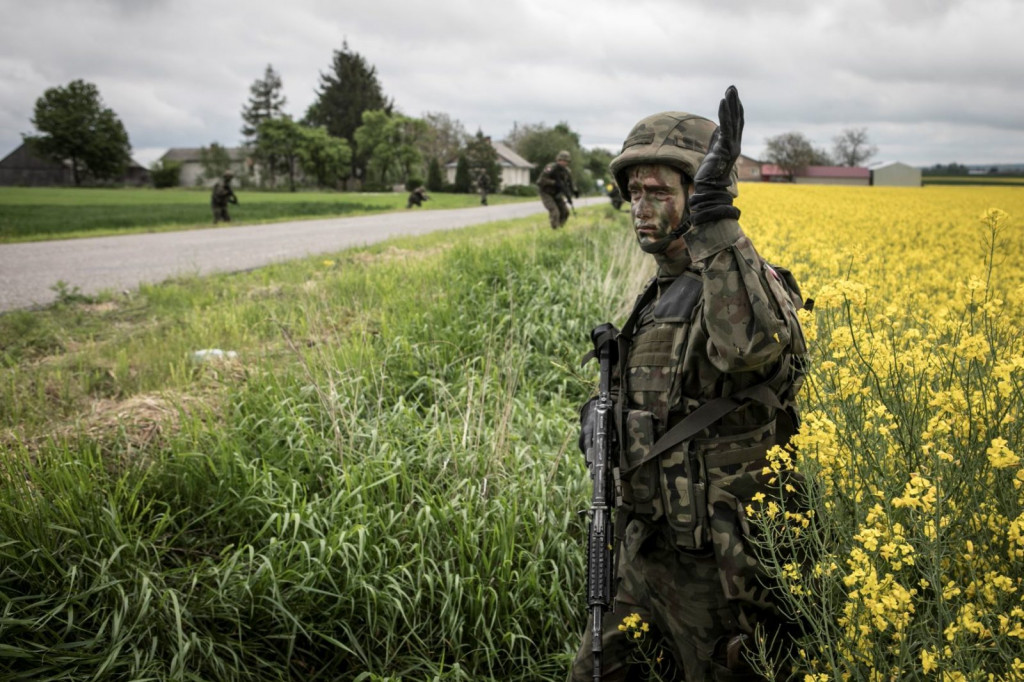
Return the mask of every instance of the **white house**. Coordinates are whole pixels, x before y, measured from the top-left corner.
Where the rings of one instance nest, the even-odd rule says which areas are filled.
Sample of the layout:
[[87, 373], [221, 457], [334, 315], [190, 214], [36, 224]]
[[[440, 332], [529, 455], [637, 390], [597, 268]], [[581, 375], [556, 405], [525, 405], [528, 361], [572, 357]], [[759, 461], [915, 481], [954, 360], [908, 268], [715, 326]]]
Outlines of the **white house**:
[[[201, 162], [201, 148], [170, 148], [159, 159], [164, 162], [171, 161], [181, 163], [180, 180], [180, 185], [186, 187], [199, 186], [203, 185], [212, 186], [217, 178], [204, 178], [205, 170]], [[239, 181], [243, 176], [247, 177], [254, 172], [254, 162], [243, 147], [225, 148], [231, 161], [230, 168]]]
[[918, 187], [922, 186], [922, 170], [900, 162], [889, 162], [883, 161], [868, 165], [871, 172], [871, 184], [875, 186], [909, 186]]
[[[527, 161], [503, 143], [490, 141], [498, 156], [498, 163], [501, 169], [501, 187], [503, 188], [515, 185], [530, 185], [530, 172], [535, 165]], [[457, 166], [457, 160], [445, 164], [447, 183], [454, 183]]]

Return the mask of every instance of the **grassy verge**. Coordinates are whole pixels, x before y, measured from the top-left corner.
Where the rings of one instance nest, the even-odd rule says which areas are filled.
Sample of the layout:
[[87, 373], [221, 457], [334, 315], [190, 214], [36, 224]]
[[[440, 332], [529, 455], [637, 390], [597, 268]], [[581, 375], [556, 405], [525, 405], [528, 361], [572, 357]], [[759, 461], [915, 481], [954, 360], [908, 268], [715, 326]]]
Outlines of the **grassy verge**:
[[[190, 229], [213, 228], [208, 191], [179, 189], [18, 188], [0, 187], [0, 243]], [[407, 197], [404, 193], [266, 192], [238, 190], [240, 205], [229, 207], [235, 225], [330, 217], [348, 217], [382, 211], [405, 210]], [[479, 205], [479, 198], [475, 195], [437, 193], [416, 210], [459, 208]], [[528, 199], [495, 194], [489, 196], [489, 203], [498, 204]]]
[[[583, 211], [566, 231], [553, 232], [538, 218], [407, 240], [252, 272], [143, 288], [136, 298], [62, 305], [43, 311], [0, 317], [5, 368], [0, 371], [0, 477], [0, 668], [5, 679], [561, 679], [582, 623], [583, 553], [580, 547], [586, 476], [574, 442], [575, 409], [593, 382], [576, 370], [590, 328], [621, 295], [609, 289], [607, 253], [623, 244], [622, 215], [603, 209]], [[191, 351], [214, 346], [238, 352], [232, 361], [195, 363]]]

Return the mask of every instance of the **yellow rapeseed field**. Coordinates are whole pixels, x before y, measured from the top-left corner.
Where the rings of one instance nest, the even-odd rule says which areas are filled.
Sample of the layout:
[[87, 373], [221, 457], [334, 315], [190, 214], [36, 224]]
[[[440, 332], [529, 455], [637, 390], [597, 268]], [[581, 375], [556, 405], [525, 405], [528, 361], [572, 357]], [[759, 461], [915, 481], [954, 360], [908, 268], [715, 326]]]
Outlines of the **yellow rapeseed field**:
[[814, 361], [801, 401], [805, 421], [794, 452], [775, 452], [774, 469], [796, 468], [808, 483], [803, 511], [787, 512], [775, 505], [748, 508], [748, 514], [764, 528], [765, 551], [777, 560], [771, 570], [784, 581], [786, 605], [800, 617], [804, 632], [797, 657], [798, 680], [1024, 680], [1024, 350], [1024, 188], [995, 187], [854, 188], [742, 184], [742, 223], [765, 257], [793, 270], [815, 309], [801, 313]]

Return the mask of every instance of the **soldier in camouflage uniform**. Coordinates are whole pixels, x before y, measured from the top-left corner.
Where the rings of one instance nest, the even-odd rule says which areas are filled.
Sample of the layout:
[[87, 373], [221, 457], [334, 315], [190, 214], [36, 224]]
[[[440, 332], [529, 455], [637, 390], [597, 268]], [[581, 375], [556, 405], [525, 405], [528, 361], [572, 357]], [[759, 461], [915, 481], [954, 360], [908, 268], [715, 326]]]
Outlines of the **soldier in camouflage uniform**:
[[490, 176], [485, 169], [480, 169], [477, 175], [476, 183], [481, 199], [481, 205], [488, 205], [488, 194], [493, 187]]
[[[638, 613], [664, 648], [662, 679], [709, 680], [761, 680], [746, 660], [756, 625], [786, 641], [788, 624], [775, 607], [752, 548], [746, 508], [760, 499], [778, 497], [778, 485], [765, 474], [767, 449], [788, 439], [797, 418], [794, 399], [800, 384], [806, 348], [796, 313], [801, 303], [794, 281], [765, 263], [741, 228], [732, 200], [737, 194], [735, 161], [739, 154], [744, 115], [736, 90], [730, 86], [719, 108], [720, 127], [708, 119], [682, 112], [667, 112], [646, 117], [633, 128], [610, 168], [624, 196], [630, 197], [633, 226], [640, 248], [653, 256], [659, 269], [618, 336], [618, 383], [614, 398], [618, 440], [616, 531], [617, 589], [613, 611], [602, 619], [604, 680], [644, 679], [635, 662], [637, 647], [619, 626], [628, 614]], [[589, 626], [571, 672], [571, 680], [593, 680], [592, 634]], [[581, 445], [590, 437], [590, 403], [584, 406]]]
[[211, 207], [213, 215], [214, 225], [221, 221], [230, 222], [230, 218], [227, 207], [229, 202], [238, 205], [238, 201], [230, 185], [233, 175], [232, 171], [225, 171], [222, 176], [222, 180], [218, 180], [213, 186], [211, 194]]
[[426, 187], [419, 186], [410, 192], [407, 201], [407, 209], [414, 206], [418, 207], [422, 205], [422, 202], [429, 200], [430, 198], [426, 191]]
[[555, 162], [547, 164], [541, 172], [536, 183], [542, 203], [548, 212], [551, 229], [556, 229], [564, 225], [569, 215], [569, 209], [566, 203], [566, 198], [569, 193], [578, 198], [579, 192], [574, 185], [572, 175], [568, 168], [571, 162], [571, 156], [569, 152], [563, 150], [558, 153]]

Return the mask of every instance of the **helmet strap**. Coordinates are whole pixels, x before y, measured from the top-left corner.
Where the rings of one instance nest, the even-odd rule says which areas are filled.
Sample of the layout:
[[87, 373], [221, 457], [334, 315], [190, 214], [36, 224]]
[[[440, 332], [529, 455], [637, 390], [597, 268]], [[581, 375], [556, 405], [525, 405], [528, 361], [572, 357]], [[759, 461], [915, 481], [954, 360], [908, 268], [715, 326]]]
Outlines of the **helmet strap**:
[[683, 235], [692, 226], [689, 199], [688, 185], [684, 187], [684, 212], [679, 224], [671, 234], [671, 241], [674, 241]]

